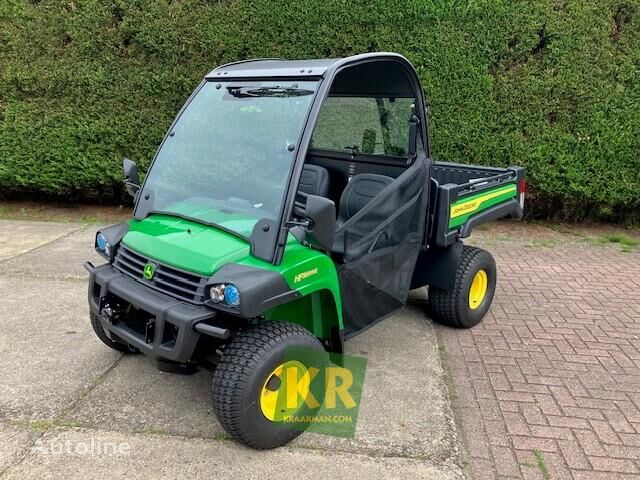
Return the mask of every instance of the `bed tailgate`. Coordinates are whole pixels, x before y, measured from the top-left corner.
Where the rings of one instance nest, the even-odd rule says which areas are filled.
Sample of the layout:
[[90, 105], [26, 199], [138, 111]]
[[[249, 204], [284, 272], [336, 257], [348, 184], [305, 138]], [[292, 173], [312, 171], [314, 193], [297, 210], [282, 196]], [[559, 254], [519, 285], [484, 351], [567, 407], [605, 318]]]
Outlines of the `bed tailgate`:
[[[475, 226], [508, 216], [521, 218], [523, 214], [525, 188], [524, 169], [520, 167], [510, 167], [506, 169], [487, 169], [488, 176], [473, 179], [462, 184], [452, 183], [441, 185], [436, 184], [435, 195], [431, 197], [435, 202], [434, 215], [431, 232], [432, 242], [441, 247], [449, 246], [460, 238], [468, 237]], [[465, 168], [460, 165], [456, 165], [457, 168]]]

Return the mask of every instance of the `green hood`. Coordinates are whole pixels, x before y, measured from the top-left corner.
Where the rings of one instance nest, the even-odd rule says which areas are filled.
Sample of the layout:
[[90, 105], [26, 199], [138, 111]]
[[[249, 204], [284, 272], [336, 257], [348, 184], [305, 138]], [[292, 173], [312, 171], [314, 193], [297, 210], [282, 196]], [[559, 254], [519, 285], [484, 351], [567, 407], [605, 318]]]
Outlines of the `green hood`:
[[226, 263], [235, 262], [248, 256], [250, 252], [250, 247], [247, 241], [214, 227], [205, 225], [195, 222], [161, 214], [155, 214], [141, 221], [136, 220], [130, 221], [130, 228], [123, 240], [123, 244], [141, 254], [159, 262], [206, 276], [211, 275]]

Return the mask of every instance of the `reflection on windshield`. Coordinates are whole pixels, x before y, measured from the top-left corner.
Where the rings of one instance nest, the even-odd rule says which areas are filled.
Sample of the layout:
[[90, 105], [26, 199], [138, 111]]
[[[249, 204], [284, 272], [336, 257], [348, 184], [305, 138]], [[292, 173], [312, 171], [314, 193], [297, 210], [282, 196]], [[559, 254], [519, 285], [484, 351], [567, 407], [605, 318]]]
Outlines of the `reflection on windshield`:
[[295, 84], [290, 87], [283, 87], [277, 86], [263, 87], [231, 86], [227, 87], [230, 94], [237, 98], [256, 97], [263, 97], [267, 96], [278, 97], [285, 97], [310, 95], [314, 93], [312, 90], [298, 88], [297, 84]]
[[290, 169], [296, 151], [290, 147], [296, 145], [316, 88], [316, 82], [274, 82], [230, 83], [207, 82], [184, 111], [160, 150], [146, 179], [138, 207], [138, 216], [151, 211], [171, 212], [207, 223], [215, 223], [247, 237], [258, 219], [277, 219], [282, 203]]

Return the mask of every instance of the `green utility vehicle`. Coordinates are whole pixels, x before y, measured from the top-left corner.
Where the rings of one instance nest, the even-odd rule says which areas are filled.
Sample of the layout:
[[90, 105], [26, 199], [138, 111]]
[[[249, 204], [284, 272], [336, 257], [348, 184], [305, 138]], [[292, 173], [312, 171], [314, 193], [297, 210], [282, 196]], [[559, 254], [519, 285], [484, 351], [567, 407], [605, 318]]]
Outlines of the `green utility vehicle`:
[[141, 184], [135, 162], [124, 160], [125, 185], [135, 202], [132, 220], [99, 230], [94, 247], [108, 262], [101, 266], [85, 265], [90, 274], [88, 294], [92, 326], [100, 340], [117, 351], [145, 353], [161, 370], [187, 373], [206, 366], [213, 367], [213, 406], [220, 423], [232, 437], [256, 449], [273, 448], [294, 439], [301, 430], [284, 428], [276, 418], [276, 402], [287, 349], [301, 347], [341, 353], [346, 340], [405, 306], [410, 289], [428, 286], [430, 311], [435, 320], [451, 327], [469, 328], [481, 321], [491, 304], [496, 284], [496, 265], [489, 252], [461, 244], [476, 225], [503, 217], [522, 217], [524, 200], [524, 170], [518, 167], [494, 168], [437, 162], [432, 159], [426, 104], [416, 71], [405, 57], [391, 53], [369, 53], [342, 59], [288, 61], [277, 59], [263, 59], [226, 64], [209, 73], [181, 109], [159, 148]]

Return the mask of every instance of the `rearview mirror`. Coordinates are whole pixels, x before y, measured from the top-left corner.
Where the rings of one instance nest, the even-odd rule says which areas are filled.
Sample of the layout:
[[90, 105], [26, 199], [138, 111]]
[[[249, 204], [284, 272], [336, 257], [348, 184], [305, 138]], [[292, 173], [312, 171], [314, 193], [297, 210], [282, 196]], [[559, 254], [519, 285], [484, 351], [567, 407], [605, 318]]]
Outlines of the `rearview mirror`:
[[334, 202], [327, 198], [314, 195], [307, 195], [304, 210], [304, 215], [308, 222], [305, 228], [305, 239], [311, 245], [327, 251], [330, 251], [333, 246], [336, 223], [336, 212]]
[[123, 161], [123, 169], [125, 178], [124, 183], [127, 191], [131, 196], [135, 196], [140, 188], [140, 183], [139, 179], [138, 170], [136, 163], [126, 157]]

